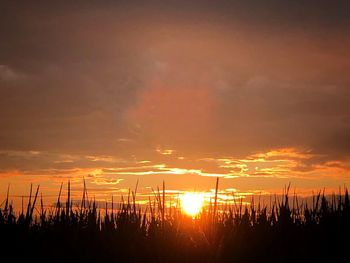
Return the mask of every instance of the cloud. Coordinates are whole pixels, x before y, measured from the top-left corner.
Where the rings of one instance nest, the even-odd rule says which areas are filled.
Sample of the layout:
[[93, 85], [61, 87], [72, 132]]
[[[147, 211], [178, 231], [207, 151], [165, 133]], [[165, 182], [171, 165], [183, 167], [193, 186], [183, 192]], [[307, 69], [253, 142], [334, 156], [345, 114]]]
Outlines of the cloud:
[[0, 65], [0, 81], [7, 82], [15, 81], [18, 77], [19, 79], [19, 75], [12, 70], [9, 66], [4, 65]]
[[[233, 179], [241, 187], [252, 189], [253, 180], [264, 180], [275, 186], [271, 179], [286, 181], [291, 178], [300, 182], [318, 176], [323, 183], [333, 186], [345, 178], [348, 172], [350, 142], [349, 39], [350, 22], [348, 1], [240, 1], [169, 1], [150, 1], [147, 6], [138, 1], [79, 1], [69, 4], [60, 1], [27, 3], [16, 1], [4, 1], [0, 13], [0, 31], [3, 39], [0, 43], [0, 151], [0, 168], [5, 175], [16, 174], [58, 176], [103, 173], [104, 169], [113, 169], [118, 173], [154, 176], [158, 179], [145, 179], [149, 186], [161, 177], [187, 178], [190, 184], [201, 178], [206, 186], [212, 183], [210, 176], [235, 177], [223, 179], [228, 186]], [[108, 177], [105, 183], [121, 179]], [[337, 178], [330, 182], [331, 175]]]

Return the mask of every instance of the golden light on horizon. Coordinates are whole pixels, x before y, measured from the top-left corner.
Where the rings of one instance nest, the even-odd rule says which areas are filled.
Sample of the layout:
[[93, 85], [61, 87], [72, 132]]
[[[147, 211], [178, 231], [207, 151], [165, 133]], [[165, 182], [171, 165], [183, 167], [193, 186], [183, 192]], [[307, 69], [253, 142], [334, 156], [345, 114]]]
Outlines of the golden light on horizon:
[[187, 192], [181, 195], [180, 196], [180, 200], [181, 210], [191, 217], [194, 217], [199, 214], [204, 204], [204, 196], [202, 193], [188, 192]]

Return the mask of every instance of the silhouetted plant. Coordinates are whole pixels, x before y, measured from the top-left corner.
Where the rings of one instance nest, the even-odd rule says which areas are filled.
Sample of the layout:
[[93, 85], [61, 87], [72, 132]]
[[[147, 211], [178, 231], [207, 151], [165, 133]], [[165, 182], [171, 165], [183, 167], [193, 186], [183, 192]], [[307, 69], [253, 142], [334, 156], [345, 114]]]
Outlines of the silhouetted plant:
[[335, 262], [346, 256], [350, 229], [350, 203], [348, 191], [345, 189], [344, 195], [333, 195], [327, 198], [323, 192], [313, 196], [311, 209], [306, 202], [301, 204], [294, 193], [292, 208], [289, 203], [289, 185], [285, 190], [281, 202], [276, 196], [270, 206], [254, 205], [254, 198], [250, 206], [244, 205], [242, 201], [220, 208], [217, 199], [218, 179], [216, 185], [215, 198], [197, 218], [188, 217], [179, 210], [166, 207], [165, 183], [161, 190], [154, 191], [154, 199], [150, 199], [147, 207], [143, 208], [136, 203], [137, 184], [134, 191], [129, 191], [127, 199], [122, 198], [122, 202], [116, 206], [112, 199], [110, 208], [106, 202], [102, 213], [95, 200], [89, 200], [85, 182], [80, 206], [75, 206], [71, 198], [70, 182], [68, 182], [67, 200], [62, 204], [62, 185], [61, 185], [55, 207], [46, 210], [42, 196], [40, 196], [40, 205], [37, 204], [39, 185], [33, 195], [31, 184], [26, 213], [23, 209], [17, 216], [13, 208], [8, 189], [3, 209], [0, 209], [0, 249], [2, 255], [8, 254], [16, 260], [56, 262], [68, 261], [81, 262], [228, 262]]

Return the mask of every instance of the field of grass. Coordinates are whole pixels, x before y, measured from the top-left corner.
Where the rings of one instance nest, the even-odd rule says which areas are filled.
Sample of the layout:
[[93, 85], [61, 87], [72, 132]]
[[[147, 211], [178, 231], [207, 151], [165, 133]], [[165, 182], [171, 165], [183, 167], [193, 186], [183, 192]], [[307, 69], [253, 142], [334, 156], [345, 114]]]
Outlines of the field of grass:
[[189, 262], [347, 262], [350, 232], [350, 202], [348, 192], [328, 197], [321, 193], [314, 195], [312, 205], [300, 201], [294, 194], [291, 198], [287, 187], [282, 199], [276, 198], [269, 207], [258, 204], [246, 206], [240, 202], [227, 206], [225, 210], [218, 209], [216, 199], [205, 208], [200, 215], [194, 218], [189, 217], [177, 209], [172, 209], [165, 206], [166, 197], [164, 188], [155, 192], [154, 197], [147, 207], [140, 207], [136, 202], [136, 189], [130, 192], [124, 202], [110, 205], [106, 208], [99, 208], [94, 200], [88, 200], [85, 186], [80, 203], [71, 201], [69, 182], [66, 201], [61, 200], [63, 193], [59, 193], [56, 205], [49, 209], [45, 208], [38, 188], [34, 191], [30, 190], [29, 202], [19, 213], [15, 213], [8, 196], [4, 202], [0, 211], [0, 244], [1, 258], [17, 262]]

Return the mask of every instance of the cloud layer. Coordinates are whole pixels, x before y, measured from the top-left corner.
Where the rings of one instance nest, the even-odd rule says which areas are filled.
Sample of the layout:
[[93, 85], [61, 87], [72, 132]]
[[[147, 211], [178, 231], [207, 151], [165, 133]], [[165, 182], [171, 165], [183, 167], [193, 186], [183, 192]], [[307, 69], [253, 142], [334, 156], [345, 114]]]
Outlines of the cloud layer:
[[[266, 178], [265, 189], [277, 187], [269, 175], [278, 178], [319, 178], [319, 185], [332, 186], [347, 181], [350, 152], [350, 85], [349, 69], [350, 19], [348, 15], [350, 8], [348, 1], [231, 1], [150, 1], [147, 6], [137, 1], [77, 1], [71, 4], [36, 1], [30, 4], [19, 1], [3, 1], [0, 10], [0, 92], [0, 149], [3, 157], [0, 163], [0, 170], [5, 174], [15, 173], [46, 175], [83, 173], [97, 169], [107, 183], [124, 184], [128, 177], [115, 170], [125, 166], [129, 168], [145, 160], [152, 163], [138, 172], [149, 174], [185, 174], [200, 178], [206, 175], [221, 175], [233, 178], [242, 177]], [[264, 169], [250, 170], [251, 162], [245, 160], [276, 151], [280, 152], [289, 148], [288, 157], [281, 161], [265, 160]], [[335, 181], [321, 179], [333, 175]], [[295, 157], [295, 153], [308, 156], [304, 158]], [[249, 169], [248, 173], [241, 173], [242, 169]], [[87, 158], [95, 155], [96, 161]], [[113, 176], [105, 171], [115, 171]]]

